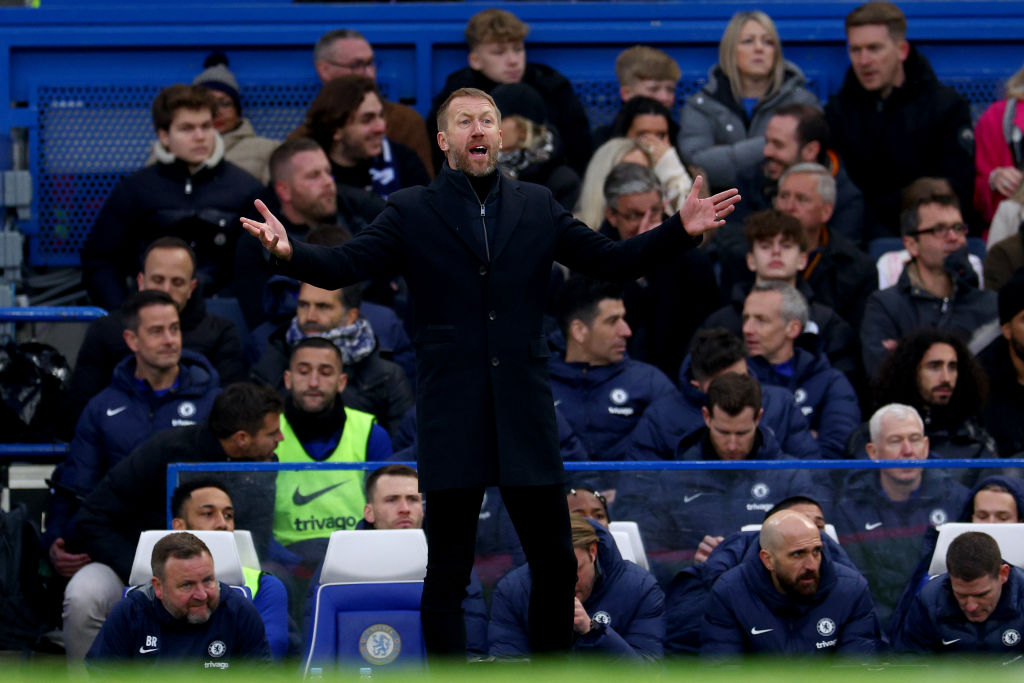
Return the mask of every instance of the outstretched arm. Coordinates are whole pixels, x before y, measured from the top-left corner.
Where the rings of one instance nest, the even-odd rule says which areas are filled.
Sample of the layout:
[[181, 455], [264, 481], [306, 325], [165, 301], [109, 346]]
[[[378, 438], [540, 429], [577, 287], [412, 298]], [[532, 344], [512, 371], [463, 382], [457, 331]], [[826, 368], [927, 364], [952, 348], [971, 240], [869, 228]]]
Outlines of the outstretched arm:
[[283, 260], [289, 260], [293, 252], [284, 226], [270, 211], [262, 200], [258, 199], [253, 203], [266, 222], [259, 222], [245, 217], [241, 218], [242, 227], [251, 234], [259, 239], [264, 248], [275, 256]]
[[705, 180], [703, 175], [698, 175], [683, 205], [678, 212], [688, 235], [697, 236], [709, 230], [722, 226], [725, 222], [724, 218], [735, 210], [735, 205], [741, 198], [737, 189], [733, 188], [704, 199], [699, 198], [699, 194]]

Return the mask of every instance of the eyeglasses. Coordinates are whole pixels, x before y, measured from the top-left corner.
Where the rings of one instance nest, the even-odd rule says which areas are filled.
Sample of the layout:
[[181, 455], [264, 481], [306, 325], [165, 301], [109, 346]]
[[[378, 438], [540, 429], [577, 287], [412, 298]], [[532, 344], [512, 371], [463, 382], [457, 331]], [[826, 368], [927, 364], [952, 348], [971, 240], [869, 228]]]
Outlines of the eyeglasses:
[[[622, 212], [614, 208], [610, 208], [612, 213], [628, 222], [633, 223], [641, 221], [645, 215], [645, 212], [634, 211]], [[655, 209], [650, 212], [651, 221], [660, 222], [664, 219], [664, 213]]]
[[356, 60], [346, 63], [337, 62], [329, 59], [325, 60], [330, 64], [341, 69], [353, 72], [363, 72], [377, 68], [377, 62], [375, 58], [371, 58], [366, 60]]
[[945, 237], [952, 233], [960, 235], [965, 235], [968, 229], [967, 225], [961, 222], [952, 224], [940, 224], [927, 228], [915, 231], [912, 235], [918, 235], [931, 234], [940, 237]]

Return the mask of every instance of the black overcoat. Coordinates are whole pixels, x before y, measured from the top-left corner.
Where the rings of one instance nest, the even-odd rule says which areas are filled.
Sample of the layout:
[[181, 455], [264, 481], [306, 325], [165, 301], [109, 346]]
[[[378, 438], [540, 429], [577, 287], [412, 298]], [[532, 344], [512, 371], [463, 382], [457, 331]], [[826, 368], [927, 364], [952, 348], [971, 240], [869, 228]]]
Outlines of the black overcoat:
[[295, 243], [291, 260], [279, 264], [280, 271], [321, 288], [332, 290], [385, 275], [404, 273], [412, 300], [418, 383], [417, 387], [419, 483], [422, 491], [494, 485], [529, 486], [561, 483], [563, 476], [547, 363], [549, 353], [542, 326], [545, 296], [553, 260], [592, 277], [618, 281], [636, 278], [665, 257], [700, 243], [687, 235], [677, 214], [655, 229], [630, 240], [615, 243], [573, 218], [542, 186], [501, 177], [482, 205], [465, 175], [446, 166], [430, 186], [408, 188], [392, 194], [384, 210], [373, 223], [348, 242], [331, 248]]

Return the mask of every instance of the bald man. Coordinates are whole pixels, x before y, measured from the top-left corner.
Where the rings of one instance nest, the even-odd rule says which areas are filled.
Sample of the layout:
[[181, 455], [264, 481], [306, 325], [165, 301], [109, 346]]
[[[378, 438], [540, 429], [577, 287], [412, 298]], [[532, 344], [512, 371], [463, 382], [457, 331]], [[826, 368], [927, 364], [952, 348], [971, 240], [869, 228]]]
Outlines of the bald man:
[[818, 528], [808, 517], [794, 510], [785, 510], [767, 519], [760, 533], [760, 552], [722, 575], [715, 584], [701, 626], [701, 653], [715, 656], [760, 653], [803, 655], [814, 653], [871, 654], [875, 652], [880, 638], [880, 628], [866, 581], [859, 573], [830, 560], [826, 553]]

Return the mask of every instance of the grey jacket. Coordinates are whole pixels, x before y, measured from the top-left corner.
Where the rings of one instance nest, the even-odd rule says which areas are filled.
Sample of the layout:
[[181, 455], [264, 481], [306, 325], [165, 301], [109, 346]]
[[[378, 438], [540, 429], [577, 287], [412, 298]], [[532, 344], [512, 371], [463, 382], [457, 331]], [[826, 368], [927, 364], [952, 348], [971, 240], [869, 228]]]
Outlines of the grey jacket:
[[801, 70], [793, 63], [785, 61], [785, 77], [779, 91], [757, 104], [749, 121], [743, 106], [733, 98], [728, 79], [717, 64], [709, 70], [707, 83], [698, 91], [689, 97], [682, 111], [678, 141], [684, 162], [698, 165], [706, 171], [712, 188], [716, 191], [732, 186], [740, 169], [759, 163], [763, 157], [764, 140], [763, 136], [768, 120], [777, 109], [787, 104], [802, 103], [820, 107], [819, 99], [804, 86], [806, 80]]

